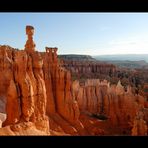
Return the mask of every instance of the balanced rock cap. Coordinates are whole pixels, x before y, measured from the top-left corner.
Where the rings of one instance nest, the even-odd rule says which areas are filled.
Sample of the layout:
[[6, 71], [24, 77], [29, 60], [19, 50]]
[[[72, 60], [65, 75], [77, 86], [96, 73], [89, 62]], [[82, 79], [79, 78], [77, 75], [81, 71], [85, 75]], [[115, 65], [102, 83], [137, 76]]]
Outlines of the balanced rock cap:
[[29, 34], [32, 35], [34, 34], [34, 27], [29, 25], [27, 25], [26, 28], [26, 34], [29, 35]]

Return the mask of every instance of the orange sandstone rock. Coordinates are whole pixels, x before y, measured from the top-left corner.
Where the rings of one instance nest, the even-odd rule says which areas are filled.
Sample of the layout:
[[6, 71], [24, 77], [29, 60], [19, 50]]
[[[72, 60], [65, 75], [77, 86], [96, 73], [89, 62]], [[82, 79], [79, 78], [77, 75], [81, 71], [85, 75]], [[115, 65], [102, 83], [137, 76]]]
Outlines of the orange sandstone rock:
[[[72, 89], [74, 98], [78, 101], [78, 104], [80, 108], [80, 112], [85, 112], [83, 113], [89, 112], [91, 116], [96, 115], [99, 119], [100, 114], [102, 116], [106, 116], [107, 118], [107, 123], [109, 120], [109, 124], [112, 125], [112, 129], [114, 126], [114, 128], [119, 127], [121, 130], [126, 131], [131, 131], [134, 121], [136, 115], [144, 106], [145, 102], [143, 97], [139, 95], [135, 95], [131, 92], [129, 87], [127, 92], [125, 91], [124, 90], [120, 82], [116, 85], [111, 85], [111, 87], [107, 81], [100, 82], [99, 80], [95, 80], [91, 79], [93, 80], [87, 80], [84, 85], [81, 86], [78, 81], [74, 81]], [[131, 132], [127, 133], [130, 134], [130, 133]]]
[[[71, 85], [71, 74], [66, 69], [62, 68], [58, 62], [57, 53], [57, 48], [50, 48], [46, 47], [46, 52], [42, 53], [35, 51], [35, 45], [33, 39], [34, 28], [30, 26], [26, 26], [26, 34], [28, 35], [28, 39], [25, 46], [25, 50], [16, 50], [12, 48], [7, 49], [6, 47], [1, 47], [1, 56], [2, 62], [1, 66], [2, 72], [5, 70], [9, 72], [10, 70], [10, 76], [6, 77], [6, 79], [3, 83], [7, 82], [7, 89], [5, 89], [5, 85], [0, 87], [6, 91], [0, 92], [0, 96], [4, 94], [6, 99], [6, 111], [7, 117], [4, 123], [3, 122], [3, 127], [10, 126], [15, 130], [15, 126], [19, 125], [21, 130], [23, 123], [34, 123], [36, 129], [43, 131], [50, 131], [49, 117], [53, 118], [54, 116], [59, 119], [58, 121], [62, 128], [64, 128], [67, 133], [73, 133], [78, 134], [79, 132], [76, 130], [82, 130], [80, 133], [83, 133], [83, 126], [81, 124], [78, 119], [79, 117], [79, 108], [77, 102], [72, 98]], [[7, 53], [10, 53], [8, 58]], [[75, 129], [74, 132], [70, 130]]]
[[25, 50], [30, 53], [31, 52], [35, 51], [35, 43], [33, 41], [34, 27], [30, 26], [26, 26], [26, 33], [28, 37], [28, 39], [25, 46]]

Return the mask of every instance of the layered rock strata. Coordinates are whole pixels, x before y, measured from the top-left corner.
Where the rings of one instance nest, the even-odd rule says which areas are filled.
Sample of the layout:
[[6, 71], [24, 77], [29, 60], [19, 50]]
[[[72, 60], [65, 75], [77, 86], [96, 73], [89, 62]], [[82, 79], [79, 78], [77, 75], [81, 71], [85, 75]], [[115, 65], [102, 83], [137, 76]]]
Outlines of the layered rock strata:
[[[148, 120], [144, 118], [144, 116], [137, 118], [137, 114], [141, 112], [145, 113], [144, 112], [143, 110], [145, 106], [145, 100], [142, 96], [133, 94], [131, 91], [131, 87], [128, 87], [127, 91], [125, 91], [120, 81], [119, 81], [117, 85], [110, 85], [106, 80], [102, 81], [98, 79], [87, 79], [83, 85], [80, 84], [79, 81], [74, 81], [72, 86], [73, 92], [73, 96], [77, 101], [81, 112], [85, 113], [91, 116], [93, 116], [101, 120], [105, 120], [113, 130], [113, 132], [115, 128], [118, 128], [120, 134], [129, 134], [135, 133], [132, 131], [135, 131], [135, 127], [138, 128], [139, 124], [145, 129], [143, 133], [136, 134], [138, 135], [146, 135], [147, 133], [146, 129], [147, 124], [146, 124]], [[146, 114], [148, 112], [146, 111], [145, 111]], [[148, 116], [146, 115], [145, 115], [146, 118]]]

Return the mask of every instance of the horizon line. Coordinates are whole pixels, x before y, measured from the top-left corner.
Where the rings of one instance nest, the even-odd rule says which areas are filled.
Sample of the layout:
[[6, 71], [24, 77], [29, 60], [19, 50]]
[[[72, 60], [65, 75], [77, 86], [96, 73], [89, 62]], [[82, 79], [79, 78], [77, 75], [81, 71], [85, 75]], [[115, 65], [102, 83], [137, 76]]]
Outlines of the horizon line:
[[76, 53], [70, 53], [62, 54], [62, 53], [58, 55], [82, 55], [95, 56], [102, 56], [106, 55], [104, 56], [109, 55], [147, 55], [148, 53], [126, 53], [128, 54], [123, 53], [119, 54], [121, 53], [108, 54], [98, 54], [94, 55], [90, 54], [84, 54], [80, 53], [82, 54]]

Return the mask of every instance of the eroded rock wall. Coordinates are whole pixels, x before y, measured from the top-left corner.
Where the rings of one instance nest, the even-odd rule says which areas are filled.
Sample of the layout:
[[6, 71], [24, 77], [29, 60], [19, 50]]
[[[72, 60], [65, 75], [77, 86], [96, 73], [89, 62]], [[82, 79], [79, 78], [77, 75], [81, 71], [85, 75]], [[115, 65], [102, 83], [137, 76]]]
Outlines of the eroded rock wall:
[[[137, 126], [137, 124], [141, 124], [141, 121], [145, 122], [145, 124], [147, 120], [142, 117], [141, 116], [140, 120], [135, 120], [136, 117], [139, 112], [144, 109], [145, 100], [142, 96], [133, 94], [131, 91], [131, 86], [130, 88], [129, 86], [127, 91], [125, 91], [119, 80], [117, 85], [110, 85], [106, 80], [102, 81], [98, 79], [89, 79], [85, 81], [85, 84], [81, 85], [80, 86], [79, 81], [74, 81], [73, 84], [73, 96], [77, 101], [81, 112], [90, 114], [90, 115], [94, 116], [94, 115], [99, 118], [99, 116], [104, 116], [111, 126], [115, 128], [118, 127], [124, 132], [125, 132], [130, 135], [133, 132], [131, 131], [133, 127]], [[141, 135], [139, 134], [137, 133], [137, 135]], [[144, 116], [147, 117], [147, 115]]]

